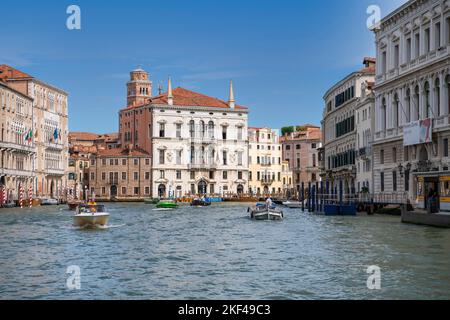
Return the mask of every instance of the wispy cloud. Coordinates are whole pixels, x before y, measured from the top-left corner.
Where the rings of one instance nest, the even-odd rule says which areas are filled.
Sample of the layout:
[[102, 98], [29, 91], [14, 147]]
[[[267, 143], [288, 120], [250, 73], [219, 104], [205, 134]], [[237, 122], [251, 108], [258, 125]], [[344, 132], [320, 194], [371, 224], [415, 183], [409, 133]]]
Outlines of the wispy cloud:
[[226, 70], [222, 71], [216, 71], [196, 73], [182, 76], [182, 80], [201, 81], [210, 81], [228, 79], [233, 79], [251, 76], [257, 74], [253, 71], [247, 70], [235, 71], [229, 70], [229, 71]]

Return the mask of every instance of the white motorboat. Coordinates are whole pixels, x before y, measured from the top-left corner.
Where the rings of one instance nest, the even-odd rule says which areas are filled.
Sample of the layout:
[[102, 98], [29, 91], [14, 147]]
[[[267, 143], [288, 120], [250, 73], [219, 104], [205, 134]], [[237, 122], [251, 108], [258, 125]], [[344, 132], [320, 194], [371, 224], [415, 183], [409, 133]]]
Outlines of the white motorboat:
[[58, 205], [58, 200], [51, 198], [45, 198], [41, 199], [41, 204], [42, 206], [47, 205]]
[[110, 215], [106, 211], [104, 205], [88, 204], [86, 205], [79, 205], [77, 209], [76, 214], [72, 217], [74, 217], [74, 226], [79, 227], [88, 227], [103, 226], [107, 225]]
[[287, 201], [282, 203], [283, 205], [289, 208], [302, 208], [302, 202], [294, 201]]
[[250, 217], [255, 220], [283, 220], [284, 216], [282, 210], [279, 209], [275, 207], [268, 207], [265, 205], [255, 205], [257, 206], [248, 208], [248, 212], [250, 213]]

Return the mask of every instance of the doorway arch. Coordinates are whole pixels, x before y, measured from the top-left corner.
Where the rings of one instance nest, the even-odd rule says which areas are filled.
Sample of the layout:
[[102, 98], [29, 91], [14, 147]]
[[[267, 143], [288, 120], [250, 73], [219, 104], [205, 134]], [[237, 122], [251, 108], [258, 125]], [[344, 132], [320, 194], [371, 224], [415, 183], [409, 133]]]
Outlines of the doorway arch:
[[207, 183], [203, 180], [201, 180], [198, 184], [198, 192], [200, 195], [204, 195], [207, 194]]
[[237, 187], [237, 191], [238, 195], [240, 195], [244, 193], [244, 189], [243, 185], [239, 184]]
[[158, 187], [158, 194], [159, 198], [165, 198], [166, 196], [166, 186], [164, 184], [160, 184]]

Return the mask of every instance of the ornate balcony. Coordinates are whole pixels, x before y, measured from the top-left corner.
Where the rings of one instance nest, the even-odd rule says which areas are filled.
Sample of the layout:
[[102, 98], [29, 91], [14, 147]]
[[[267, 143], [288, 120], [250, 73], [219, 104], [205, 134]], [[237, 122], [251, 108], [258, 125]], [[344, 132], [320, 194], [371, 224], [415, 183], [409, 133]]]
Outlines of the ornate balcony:
[[215, 164], [195, 163], [191, 164], [188, 164], [188, 169], [191, 170], [215, 170], [217, 169], [217, 165]]
[[0, 141], [0, 149], [14, 151], [30, 153], [35, 153], [35, 148], [34, 146], [24, 145], [13, 143], [8, 142]]

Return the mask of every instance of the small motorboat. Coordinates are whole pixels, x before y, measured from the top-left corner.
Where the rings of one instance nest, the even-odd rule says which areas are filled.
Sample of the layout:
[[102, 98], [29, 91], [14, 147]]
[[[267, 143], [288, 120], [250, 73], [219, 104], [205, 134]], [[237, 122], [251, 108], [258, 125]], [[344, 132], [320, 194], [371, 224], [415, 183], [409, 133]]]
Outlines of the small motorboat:
[[57, 199], [49, 198], [44, 198], [41, 200], [41, 204], [42, 206], [51, 205], [58, 205], [58, 201]]
[[282, 203], [283, 205], [289, 208], [302, 208], [302, 203], [297, 201], [287, 201]]
[[194, 199], [191, 203], [191, 206], [202, 207], [204, 207], [211, 206], [211, 202], [209, 201], [207, 201], [203, 199], [197, 198], [198, 199]]
[[157, 209], [164, 209], [169, 210], [178, 208], [179, 206], [178, 204], [172, 201], [160, 201], [156, 206]]
[[5, 203], [6, 204], [0, 205], [0, 206], [4, 208], [12, 208], [16, 207], [16, 202], [12, 200], [10, 200]]
[[71, 200], [73, 201], [69, 201], [67, 202], [69, 209], [69, 210], [74, 211], [76, 210], [79, 205], [83, 204], [83, 201], [79, 200]]
[[104, 205], [80, 204], [77, 208], [76, 214], [73, 216], [74, 220], [74, 226], [79, 227], [89, 227], [104, 226], [107, 224], [110, 215], [106, 211]]
[[249, 207], [247, 211], [251, 214], [250, 215], [251, 219], [258, 220], [283, 220], [284, 216], [283, 211], [273, 206], [269, 207], [267, 205], [263, 204], [257, 204], [257, 205], [253, 207]]

